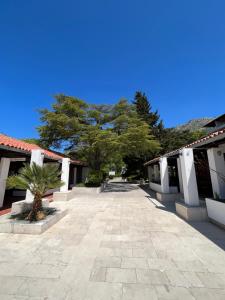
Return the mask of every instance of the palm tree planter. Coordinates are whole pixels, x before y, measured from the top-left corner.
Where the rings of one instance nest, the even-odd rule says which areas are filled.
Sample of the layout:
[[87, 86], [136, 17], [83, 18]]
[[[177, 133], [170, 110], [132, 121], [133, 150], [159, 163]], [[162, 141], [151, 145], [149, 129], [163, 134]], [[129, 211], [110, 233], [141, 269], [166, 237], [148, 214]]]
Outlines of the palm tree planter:
[[[34, 162], [31, 166], [27, 164], [20, 170], [18, 175], [14, 175], [9, 177], [7, 181], [7, 188], [15, 188], [22, 189], [30, 191], [34, 198], [31, 210], [23, 213], [25, 219], [30, 222], [43, 220], [46, 216], [46, 212], [42, 206], [42, 199], [44, 195], [49, 189], [53, 189], [62, 186], [63, 184], [60, 179], [60, 172], [56, 164], [47, 164], [40, 166], [35, 163]], [[21, 214], [17, 217], [21, 219]]]

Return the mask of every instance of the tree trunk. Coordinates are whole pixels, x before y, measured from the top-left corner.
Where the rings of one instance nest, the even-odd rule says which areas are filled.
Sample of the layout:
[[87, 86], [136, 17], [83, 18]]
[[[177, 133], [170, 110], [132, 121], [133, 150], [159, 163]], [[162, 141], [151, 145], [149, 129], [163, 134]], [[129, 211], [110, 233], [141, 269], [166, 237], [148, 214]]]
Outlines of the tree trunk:
[[32, 209], [27, 217], [27, 220], [32, 221], [37, 221], [38, 219], [38, 214], [42, 209], [42, 196], [40, 194], [36, 194], [35, 196], [34, 194], [34, 201], [33, 199]]

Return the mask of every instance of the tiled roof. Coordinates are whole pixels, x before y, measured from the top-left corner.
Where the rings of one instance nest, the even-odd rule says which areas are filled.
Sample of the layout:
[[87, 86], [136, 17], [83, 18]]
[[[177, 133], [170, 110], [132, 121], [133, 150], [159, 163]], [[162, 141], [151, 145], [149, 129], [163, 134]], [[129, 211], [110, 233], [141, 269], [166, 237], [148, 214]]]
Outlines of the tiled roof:
[[16, 149], [21, 150], [28, 152], [30, 152], [33, 150], [38, 149], [43, 150], [45, 156], [46, 156], [55, 160], [58, 160], [63, 158], [63, 156], [58, 155], [51, 151], [44, 149], [39, 146], [35, 144], [31, 144], [5, 135], [1, 134], [0, 135], [0, 145], [2, 145]]
[[[186, 148], [193, 148], [198, 146], [198, 144], [202, 143], [207, 144], [207, 142], [211, 142], [210, 140], [218, 137], [223, 134], [225, 134], [225, 127], [222, 128], [222, 129], [215, 131], [211, 133], [210, 133], [202, 138], [195, 141], [191, 143], [180, 148], [170, 152], [163, 155], [161, 156], [163, 157], [167, 156], [166, 157], [178, 154], [181, 149]], [[158, 157], [149, 161], [144, 164], [146, 166], [155, 162], [159, 161], [160, 157]]]

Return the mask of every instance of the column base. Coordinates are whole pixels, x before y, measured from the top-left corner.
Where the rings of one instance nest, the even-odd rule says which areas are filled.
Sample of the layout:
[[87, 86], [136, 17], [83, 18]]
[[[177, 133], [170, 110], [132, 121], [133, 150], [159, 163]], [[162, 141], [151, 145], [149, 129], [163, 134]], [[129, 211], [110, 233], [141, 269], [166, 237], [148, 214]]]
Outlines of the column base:
[[181, 197], [182, 196], [178, 193], [166, 193], [156, 192], [156, 197], [159, 202], [174, 202], [180, 199]]
[[207, 211], [206, 207], [200, 206], [189, 206], [184, 203], [178, 202], [176, 202], [175, 205], [177, 214], [187, 221], [207, 221], [208, 219]]
[[53, 201], [68, 201], [72, 199], [73, 197], [74, 199], [74, 194], [72, 190], [71, 191], [61, 192], [54, 192], [53, 195]]

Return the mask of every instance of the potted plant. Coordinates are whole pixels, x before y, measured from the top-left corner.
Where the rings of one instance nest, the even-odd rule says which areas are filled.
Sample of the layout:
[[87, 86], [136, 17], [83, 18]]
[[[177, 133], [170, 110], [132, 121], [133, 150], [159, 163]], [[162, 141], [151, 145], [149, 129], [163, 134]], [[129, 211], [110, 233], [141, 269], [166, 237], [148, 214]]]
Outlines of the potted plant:
[[24, 219], [25, 219], [31, 222], [34, 221], [38, 221], [43, 219], [46, 217], [46, 213], [42, 206], [42, 199], [44, 195], [49, 189], [53, 189], [59, 187], [63, 185], [63, 183], [60, 179], [60, 173], [58, 165], [54, 163], [49, 163], [42, 166], [37, 165], [36, 163], [32, 163], [32, 165], [26, 164], [24, 166], [21, 170], [20, 168], [18, 175], [14, 175], [10, 176], [7, 180], [7, 188], [17, 188], [27, 190], [29, 190], [34, 197], [31, 210], [24, 213]]

